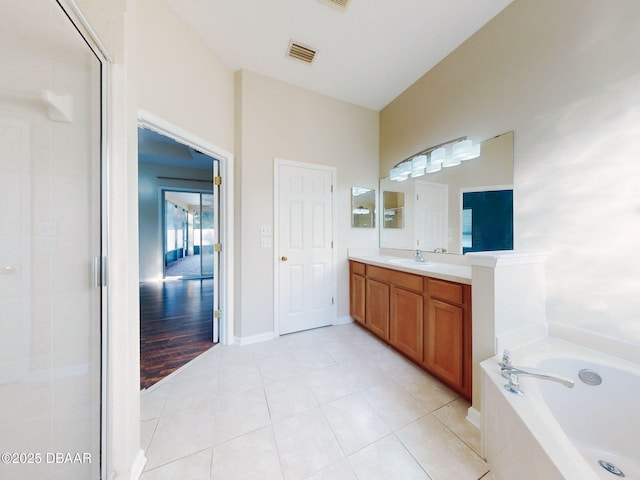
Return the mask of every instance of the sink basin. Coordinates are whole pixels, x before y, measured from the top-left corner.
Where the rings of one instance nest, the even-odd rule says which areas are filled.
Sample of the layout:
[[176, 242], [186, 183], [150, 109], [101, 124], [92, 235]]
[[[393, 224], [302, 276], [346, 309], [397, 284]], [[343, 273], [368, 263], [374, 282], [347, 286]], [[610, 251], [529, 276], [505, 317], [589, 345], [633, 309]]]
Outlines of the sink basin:
[[428, 261], [424, 262], [419, 262], [413, 259], [405, 258], [397, 258], [395, 259], [390, 259], [389, 262], [390, 263], [398, 265], [414, 267], [423, 267], [432, 266], [436, 263]]

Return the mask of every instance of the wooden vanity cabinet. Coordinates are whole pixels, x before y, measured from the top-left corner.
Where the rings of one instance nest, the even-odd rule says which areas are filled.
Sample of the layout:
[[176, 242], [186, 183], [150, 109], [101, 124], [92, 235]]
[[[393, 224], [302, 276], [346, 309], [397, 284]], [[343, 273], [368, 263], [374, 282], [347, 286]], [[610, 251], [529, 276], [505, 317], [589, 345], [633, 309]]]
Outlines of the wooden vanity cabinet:
[[350, 261], [350, 316], [357, 322], [363, 325], [365, 324], [365, 315], [366, 317], [365, 304], [366, 287], [365, 276], [365, 265], [361, 263]]
[[[417, 275], [370, 265], [366, 265], [366, 277], [368, 284], [366, 303], [372, 307], [367, 310], [367, 323], [371, 318], [371, 324], [380, 323], [380, 317], [384, 308], [388, 311], [388, 326], [387, 335], [379, 335], [406, 355], [417, 362], [421, 362], [423, 358], [424, 291], [424, 276]], [[372, 331], [378, 333], [377, 329], [372, 324]], [[385, 297], [385, 300], [373, 297]]]
[[362, 324], [372, 332], [467, 398], [471, 398], [471, 285], [456, 283], [382, 267], [350, 261], [350, 312], [355, 321]]
[[471, 287], [467, 285], [432, 278], [428, 278], [426, 282], [427, 300], [427, 310], [424, 338], [425, 349], [424, 366], [428, 370], [467, 397], [471, 397], [471, 384], [472, 380], [471, 365]]
[[389, 316], [390, 310], [389, 305], [390, 301], [389, 294], [390, 289], [388, 284], [366, 277], [366, 313], [365, 326], [385, 341], [389, 341]]

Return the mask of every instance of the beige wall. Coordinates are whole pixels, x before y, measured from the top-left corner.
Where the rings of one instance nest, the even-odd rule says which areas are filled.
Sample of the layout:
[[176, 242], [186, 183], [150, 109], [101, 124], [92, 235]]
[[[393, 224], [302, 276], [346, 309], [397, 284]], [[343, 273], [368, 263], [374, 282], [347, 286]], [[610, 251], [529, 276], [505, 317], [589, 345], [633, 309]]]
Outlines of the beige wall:
[[640, 58], [638, 54], [640, 3], [634, 0], [603, 2], [596, 0], [517, 0], [389, 105], [381, 113], [380, 175], [384, 177], [395, 162], [425, 147], [465, 134], [478, 141], [508, 130], [515, 130], [515, 249], [553, 252], [547, 266], [547, 317], [551, 324], [562, 324], [640, 345], [640, 276], [637, 269], [640, 264], [640, 202], [638, 195], [640, 136]]
[[233, 151], [234, 133], [233, 128], [234, 86], [233, 73], [202, 40], [197, 34], [186, 25], [164, 1], [152, 0], [138, 0], [138, 78], [138, 107], [151, 113], [227, 151]]
[[110, 258], [109, 319], [109, 351], [107, 454], [107, 477], [117, 479], [130, 478], [141, 466], [140, 434], [138, 271], [138, 210], [137, 109], [143, 109], [223, 149], [232, 151], [234, 138], [233, 111], [234, 94], [233, 73], [174, 13], [162, 0], [78, 0], [79, 5], [112, 55], [110, 103], [110, 199], [109, 238]]
[[378, 112], [365, 109], [252, 73], [243, 71], [236, 76], [237, 91], [236, 196], [236, 256], [239, 266], [236, 289], [236, 336], [247, 337], [273, 332], [274, 282], [274, 248], [260, 248], [260, 225], [273, 225], [273, 180], [274, 158], [335, 166], [337, 170], [337, 195], [338, 209], [336, 246], [338, 254], [338, 317], [348, 316], [348, 267], [346, 259], [348, 246], [377, 246], [377, 235], [374, 229], [352, 229], [350, 225], [350, 189], [353, 185], [377, 189], [378, 135]]

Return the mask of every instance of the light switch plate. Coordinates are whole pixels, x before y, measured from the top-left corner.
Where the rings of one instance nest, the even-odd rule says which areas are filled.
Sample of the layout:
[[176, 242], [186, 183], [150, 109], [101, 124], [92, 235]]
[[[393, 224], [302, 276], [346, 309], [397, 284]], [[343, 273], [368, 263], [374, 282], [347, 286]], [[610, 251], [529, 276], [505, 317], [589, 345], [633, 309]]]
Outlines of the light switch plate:
[[271, 235], [271, 225], [262, 225], [260, 229], [261, 236], [262, 235]]
[[271, 248], [272, 246], [272, 242], [270, 237], [266, 236], [261, 238], [261, 248]]

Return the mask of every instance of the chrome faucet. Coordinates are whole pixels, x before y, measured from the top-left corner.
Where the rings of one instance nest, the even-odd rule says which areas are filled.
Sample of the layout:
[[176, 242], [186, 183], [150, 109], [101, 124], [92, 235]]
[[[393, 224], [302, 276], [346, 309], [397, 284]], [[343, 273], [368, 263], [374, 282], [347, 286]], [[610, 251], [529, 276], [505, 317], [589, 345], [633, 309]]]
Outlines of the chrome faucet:
[[502, 376], [510, 380], [509, 389], [505, 384], [505, 388], [515, 393], [519, 391], [518, 384], [519, 386], [518, 376], [528, 376], [540, 379], [553, 381], [561, 384], [568, 388], [573, 388], [575, 383], [572, 379], [539, 369], [532, 368], [516, 367], [511, 364], [511, 356], [509, 350], [504, 350], [503, 355], [502, 362], [499, 363], [501, 370]]
[[427, 261], [423, 258], [421, 250], [419, 248], [417, 249], [416, 250], [414, 256], [415, 261], [418, 262], [424, 263]]

